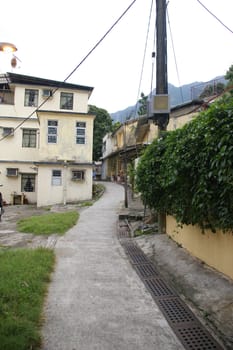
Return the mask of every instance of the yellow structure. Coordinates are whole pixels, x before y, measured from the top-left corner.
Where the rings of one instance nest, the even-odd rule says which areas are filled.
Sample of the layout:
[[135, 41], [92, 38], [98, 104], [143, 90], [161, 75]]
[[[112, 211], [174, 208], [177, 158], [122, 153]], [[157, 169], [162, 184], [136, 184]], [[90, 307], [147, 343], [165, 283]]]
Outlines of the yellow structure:
[[158, 131], [156, 126], [145, 117], [142, 117], [134, 119], [128, 121], [123, 124], [116, 130], [112, 133], [108, 133], [103, 140], [102, 174], [102, 179], [108, 179], [116, 180], [120, 176], [120, 180], [124, 180], [126, 173], [125, 167], [131, 163], [135, 161], [135, 159], [139, 158], [143, 149], [154, 140], [157, 136]]
[[40, 206], [91, 199], [92, 195], [92, 163], [93, 129], [94, 115], [88, 114], [88, 100], [92, 92], [92, 87], [83, 86], [11, 73], [0, 75], [0, 184], [3, 186], [1, 190], [5, 202], [13, 204], [30, 203], [35, 203]]
[[197, 226], [187, 225], [183, 225], [183, 227], [178, 226], [176, 221], [172, 216], [167, 216], [167, 233], [170, 237], [189, 251], [193, 255], [212, 267], [229, 277], [233, 279], [233, 256], [232, 252], [233, 242], [233, 232], [224, 233], [220, 231], [214, 233], [206, 229], [204, 233]]
[[[125, 122], [114, 133], [110, 133], [106, 135], [103, 141], [103, 152], [102, 177], [105, 179], [113, 179], [117, 180], [118, 175], [120, 175], [120, 180], [124, 180], [125, 172], [125, 161], [128, 164], [140, 157], [141, 150], [148, 145], [157, 137], [158, 133], [157, 126], [152, 123], [145, 117], [142, 117]], [[180, 228], [177, 224], [176, 220], [170, 216], [166, 217], [167, 224], [166, 227], [168, 235], [193, 255], [220, 272], [233, 279], [233, 256], [232, 252], [233, 240], [233, 234], [220, 232], [214, 233], [206, 231], [204, 235], [199, 228], [191, 225]], [[171, 131], [181, 127], [195, 118], [206, 106], [202, 101], [197, 100], [174, 107], [173, 107], [170, 114], [170, 118], [167, 130]]]
[[[209, 230], [207, 230], [203, 233], [201, 229], [197, 226], [187, 225], [179, 226], [174, 218], [170, 216], [167, 216], [166, 221], [166, 232], [171, 238], [183, 247], [191, 254], [218, 271], [233, 279], [233, 256], [232, 252], [233, 242], [233, 232], [224, 233], [218, 230], [215, 234]], [[200, 102], [196, 101], [192, 106], [185, 105], [177, 107], [173, 109], [170, 117], [170, 121], [168, 126], [168, 130], [173, 130], [182, 126], [196, 117], [199, 112], [206, 106], [202, 103], [200, 106]]]

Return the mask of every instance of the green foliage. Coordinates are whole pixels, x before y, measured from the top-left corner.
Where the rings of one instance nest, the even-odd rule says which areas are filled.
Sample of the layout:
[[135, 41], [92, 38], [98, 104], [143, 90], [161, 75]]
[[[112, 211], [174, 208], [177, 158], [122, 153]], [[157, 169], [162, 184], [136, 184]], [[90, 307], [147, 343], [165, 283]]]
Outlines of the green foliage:
[[215, 85], [216, 84], [211, 84], [206, 86], [200, 96], [200, 98], [203, 98], [212, 96], [216, 94], [218, 95], [224, 92], [225, 85], [224, 84], [219, 82]]
[[93, 135], [93, 160], [97, 162], [100, 158], [102, 154], [102, 142], [103, 138], [108, 132], [112, 131], [112, 121], [111, 117], [108, 112], [104, 109], [96, 107], [97, 106], [90, 105], [89, 108], [89, 113], [91, 113], [95, 115]]
[[75, 225], [79, 217], [79, 213], [76, 211], [70, 211], [62, 213], [50, 213], [43, 215], [37, 216], [33, 216], [19, 220], [17, 224], [17, 228], [20, 232], [31, 233], [38, 235], [42, 235], [57, 234], [61, 235], [65, 233], [68, 229]]
[[51, 273], [55, 262], [55, 255], [53, 251], [43, 248], [36, 249], [0, 250], [0, 348], [6, 350], [14, 350], [39, 349], [41, 341], [39, 330], [41, 323], [43, 303]]
[[228, 70], [225, 76], [225, 79], [228, 80], [228, 84], [229, 86], [233, 86], [233, 64]]
[[147, 112], [147, 104], [148, 96], [146, 96], [142, 91], [141, 95], [141, 99], [138, 101], [139, 103], [138, 115], [142, 115], [141, 116], [146, 114]]
[[[228, 70], [225, 76], [225, 79], [228, 80], [227, 87], [233, 87], [233, 64]], [[233, 88], [229, 91], [233, 96]]]
[[226, 230], [233, 229], [233, 145], [233, 97], [226, 96], [219, 101], [215, 103], [206, 111], [200, 114], [197, 118], [180, 129], [165, 134], [146, 149], [137, 169], [136, 181], [138, 190], [142, 193], [142, 200], [152, 208], [173, 215], [181, 224], [198, 224], [201, 228], [221, 229]]
[[116, 131], [121, 125], [122, 124], [118, 121], [112, 125], [112, 132]]

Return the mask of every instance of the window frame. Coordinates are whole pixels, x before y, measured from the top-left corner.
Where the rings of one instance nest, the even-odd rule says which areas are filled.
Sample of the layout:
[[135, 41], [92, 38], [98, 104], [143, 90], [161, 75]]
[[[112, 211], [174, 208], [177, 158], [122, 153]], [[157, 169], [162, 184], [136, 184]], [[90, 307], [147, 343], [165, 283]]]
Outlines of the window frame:
[[[31, 193], [35, 192], [36, 182], [36, 174], [28, 173], [21, 173], [21, 192], [26, 192]], [[30, 182], [30, 186], [32, 186], [30, 191], [28, 190], [27, 189], [26, 184], [26, 180], [27, 182], [29, 178]], [[26, 178], [27, 176], [27, 180]]]
[[[72, 170], [71, 171], [71, 180], [74, 181], [82, 182], [85, 181], [86, 177], [86, 170], [74, 169]], [[75, 173], [80, 173], [81, 175], [80, 177], [74, 176]]]
[[[37, 146], [37, 129], [25, 128], [23, 128], [22, 131], [22, 147], [25, 148], [36, 148]], [[25, 138], [27, 136], [28, 136], [28, 140], [26, 143]], [[28, 132], [28, 135], [26, 135], [24, 134]], [[27, 142], [27, 146], [26, 144]]]
[[[47, 143], [50, 144], [57, 144], [58, 138], [58, 120], [50, 119], [49, 119], [47, 121]], [[52, 139], [53, 137], [55, 141], [52, 141]], [[53, 130], [54, 130], [54, 132], [50, 132]]]
[[[52, 169], [51, 185], [54, 186], [62, 186], [62, 170], [60, 169]], [[55, 172], [57, 172], [56, 176], [55, 173]], [[59, 172], [59, 176], [58, 174]]]
[[[76, 121], [76, 144], [79, 145], [86, 145], [86, 122], [82, 121]], [[83, 142], [78, 142], [78, 140], [83, 140]]]
[[24, 102], [24, 106], [27, 107], [38, 107], [39, 91], [38, 89], [25, 89]]
[[74, 102], [74, 93], [68, 92], [61, 92], [60, 95], [60, 109], [63, 110], [73, 110]]

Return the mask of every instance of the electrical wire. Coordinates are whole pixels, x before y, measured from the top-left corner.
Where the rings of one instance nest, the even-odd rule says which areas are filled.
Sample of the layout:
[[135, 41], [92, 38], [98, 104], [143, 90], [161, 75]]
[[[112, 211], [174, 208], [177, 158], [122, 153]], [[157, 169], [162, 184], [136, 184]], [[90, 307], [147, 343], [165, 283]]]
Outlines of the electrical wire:
[[142, 80], [144, 70], [145, 62], [146, 55], [148, 42], [150, 27], [151, 20], [152, 14], [152, 12], [154, 0], [152, 0], [151, 3], [149, 18], [147, 29], [145, 44], [144, 48], [144, 52], [142, 64], [140, 77], [139, 82], [138, 91], [137, 96], [135, 109], [134, 114], [134, 118], [136, 117], [138, 104], [139, 100], [140, 93]]
[[222, 25], [229, 31], [233, 34], [233, 31], [226, 25], [214, 14], [199, 0], [196, 1], [209, 13]]
[[[80, 62], [69, 74], [63, 81], [62, 83], [67, 82], [67, 81], [83, 63], [92, 53], [100, 44], [113, 29], [124, 16], [130, 9], [134, 4], [136, 1], [137, 0], [133, 0], [130, 4], [118, 18], [107, 31], [97, 42], [92, 48], [84, 57]], [[24, 118], [24, 120], [14, 128], [14, 131], [18, 129], [21, 126], [28, 120], [32, 117], [34, 113], [35, 113], [48, 101], [50, 97], [48, 97], [31, 113], [30, 113], [28, 117]], [[59, 86], [53, 90], [52, 93], [54, 95], [60, 87]], [[0, 140], [1, 141], [10, 135], [4, 135]]]
[[171, 27], [170, 19], [169, 17], [168, 8], [167, 10], [167, 17], [168, 21], [169, 29], [171, 40], [172, 47], [174, 58], [176, 70], [178, 81], [180, 88], [180, 92], [182, 103], [184, 103], [184, 100], [183, 93], [181, 85], [179, 72], [178, 67], [177, 60], [176, 56], [174, 43], [173, 38]]

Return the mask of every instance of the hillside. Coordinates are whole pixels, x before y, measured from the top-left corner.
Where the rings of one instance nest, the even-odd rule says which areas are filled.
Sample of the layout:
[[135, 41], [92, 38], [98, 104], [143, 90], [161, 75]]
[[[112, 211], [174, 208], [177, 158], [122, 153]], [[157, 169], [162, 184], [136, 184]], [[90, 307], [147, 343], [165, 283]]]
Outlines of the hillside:
[[[182, 87], [177, 87], [169, 83], [168, 86], [168, 91], [169, 91], [171, 107], [173, 107], [190, 101], [199, 97], [199, 96], [206, 86], [217, 82], [221, 82], [225, 84], [225, 80], [223, 76], [217, 77], [212, 80], [208, 82], [195, 82], [181, 86]], [[127, 107], [123, 110], [115, 112], [110, 114], [114, 122], [123, 122], [128, 119], [135, 118], [136, 114], [136, 105]]]

